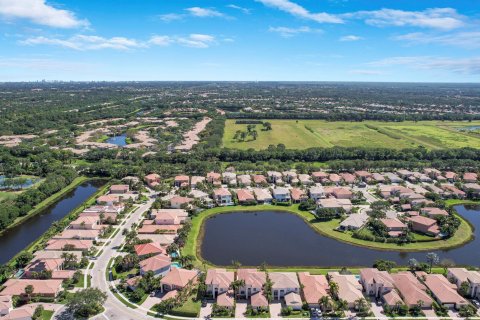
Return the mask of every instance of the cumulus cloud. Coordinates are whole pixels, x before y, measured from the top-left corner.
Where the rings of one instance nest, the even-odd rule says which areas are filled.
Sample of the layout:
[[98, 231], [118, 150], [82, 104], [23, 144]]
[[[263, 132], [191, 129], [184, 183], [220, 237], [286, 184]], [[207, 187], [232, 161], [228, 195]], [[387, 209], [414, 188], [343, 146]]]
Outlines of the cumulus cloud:
[[480, 74], [480, 57], [460, 58], [441, 57], [423, 56], [402, 56], [398, 57], [392, 57], [379, 60], [368, 63], [369, 65], [377, 67], [401, 66], [405, 66], [417, 69], [442, 70], [463, 74], [469, 74], [473, 75]]
[[320, 33], [323, 31], [319, 29], [313, 29], [307, 26], [304, 26], [296, 28], [285, 27], [279, 26], [281, 27], [270, 27], [268, 31], [273, 32], [280, 34], [281, 36], [286, 38], [291, 37], [298, 34], [305, 33]]
[[157, 35], [152, 36], [149, 40], [144, 41], [122, 37], [118, 37], [106, 38], [98, 36], [88, 35], [76, 35], [65, 39], [61, 38], [38, 36], [40, 37], [31, 37], [19, 42], [24, 45], [50, 45], [62, 47], [80, 51], [110, 49], [124, 51], [140, 48], [145, 48], [153, 46], [162, 46], [164, 47], [176, 44], [187, 47], [200, 48], [207, 48], [216, 42], [215, 37], [211, 35], [203, 34], [191, 34], [186, 36], [179, 36]]
[[1, 16], [7, 19], [26, 19], [36, 24], [52, 27], [63, 28], [75, 28], [88, 26], [89, 24], [87, 20], [78, 19], [73, 12], [66, 10], [54, 8], [53, 6], [46, 4], [45, 0], [0, 0], [0, 16]]
[[35, 37], [20, 41], [21, 44], [28, 45], [54, 45], [81, 51], [106, 49], [123, 50], [127, 50], [136, 48], [145, 47], [145, 44], [136, 40], [123, 37], [118, 37], [106, 38], [98, 36], [88, 35], [76, 35], [66, 39], [44, 37], [44, 36]]
[[317, 13], [313, 13], [298, 4], [288, 0], [255, 0], [267, 6], [272, 7], [298, 17], [301, 18], [318, 22], [319, 23], [343, 23], [343, 20], [338, 16], [330, 14], [323, 12]]
[[425, 44], [438, 44], [450, 46], [457, 46], [465, 48], [476, 48], [480, 47], [480, 32], [476, 31], [470, 32], [461, 32], [448, 34], [444, 34], [438, 35], [419, 32], [415, 33], [411, 33], [394, 37], [395, 40], [405, 41], [414, 44], [414, 43]]
[[194, 7], [189, 8], [185, 9], [190, 15], [198, 17], [220, 17], [224, 16], [222, 13], [216, 10], [208, 8]]
[[449, 30], [461, 27], [465, 25], [466, 16], [460, 15], [454, 8], [432, 8], [421, 11], [409, 11], [390, 9], [384, 8], [384, 9], [372, 11], [362, 11], [351, 13], [343, 14], [343, 18], [353, 18], [364, 19], [365, 23], [375, 26], [410, 26], [445, 30]]
[[346, 35], [348, 36], [344, 36], [339, 39], [339, 41], [345, 42], [352, 41], [358, 41], [363, 39], [362, 37], [354, 35]]

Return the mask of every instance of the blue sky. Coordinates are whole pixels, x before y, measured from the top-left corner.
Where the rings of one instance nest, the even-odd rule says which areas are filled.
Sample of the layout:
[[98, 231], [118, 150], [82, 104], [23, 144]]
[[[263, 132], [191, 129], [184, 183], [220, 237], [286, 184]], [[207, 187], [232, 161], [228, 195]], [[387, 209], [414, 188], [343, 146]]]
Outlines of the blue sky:
[[61, 80], [225, 80], [360, 81], [480, 82], [480, 0], [224, 0], [95, 0], [0, 0], [0, 81]]

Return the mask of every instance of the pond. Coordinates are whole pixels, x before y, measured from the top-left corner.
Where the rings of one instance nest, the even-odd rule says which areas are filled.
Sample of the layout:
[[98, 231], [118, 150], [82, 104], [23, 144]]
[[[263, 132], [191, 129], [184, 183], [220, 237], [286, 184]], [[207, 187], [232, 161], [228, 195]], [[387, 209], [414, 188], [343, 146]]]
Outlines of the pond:
[[0, 236], [0, 264], [6, 263], [20, 251], [25, 248], [48, 230], [54, 221], [60, 220], [85, 201], [103, 185], [105, 181], [97, 180], [93, 180], [82, 184], [67, 194], [58, 201], [44, 209], [43, 211], [27, 220], [23, 223], [7, 231]]
[[120, 135], [114, 136], [107, 139], [106, 142], [107, 143], [114, 144], [120, 147], [123, 147], [127, 145], [126, 138], [126, 134], [122, 134]]
[[19, 177], [9, 178], [2, 175], [0, 175], [0, 190], [6, 190], [4, 189], [13, 190], [19, 190], [29, 188], [39, 180], [39, 178]]
[[[273, 266], [320, 266], [324, 267], [345, 266], [371, 266], [376, 259], [383, 259], [392, 260], [401, 265], [407, 265], [410, 258], [415, 258], [420, 261], [425, 261], [426, 252], [402, 252], [377, 250], [352, 245], [318, 234], [301, 218], [291, 213], [275, 211], [235, 212], [216, 215], [206, 220], [204, 227], [204, 236], [201, 247], [201, 257], [217, 265], [231, 265], [232, 260], [237, 260], [246, 266], [258, 266], [263, 262]], [[442, 250], [436, 251], [441, 259], [448, 258], [460, 265], [480, 265], [480, 208], [467, 208], [458, 205], [457, 211], [475, 226], [475, 239], [461, 247], [448, 250]]]

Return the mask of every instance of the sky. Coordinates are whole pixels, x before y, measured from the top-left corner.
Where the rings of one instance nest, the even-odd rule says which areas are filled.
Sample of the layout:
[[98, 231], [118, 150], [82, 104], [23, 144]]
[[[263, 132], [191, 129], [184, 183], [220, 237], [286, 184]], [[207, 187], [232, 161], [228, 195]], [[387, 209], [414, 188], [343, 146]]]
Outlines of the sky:
[[378, 81], [401, 82], [480, 82], [480, 0], [208, 0], [0, 0], [0, 81], [33, 81], [44, 80], [105, 81], [200, 80], [225, 81]]

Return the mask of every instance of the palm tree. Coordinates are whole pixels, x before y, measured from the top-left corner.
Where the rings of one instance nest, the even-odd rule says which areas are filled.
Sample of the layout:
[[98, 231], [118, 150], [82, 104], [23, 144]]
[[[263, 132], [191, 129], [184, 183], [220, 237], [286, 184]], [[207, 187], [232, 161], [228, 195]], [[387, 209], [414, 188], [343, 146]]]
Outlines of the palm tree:
[[343, 311], [343, 310], [347, 310], [348, 308], [348, 302], [346, 300], [340, 299], [336, 302], [336, 305], [337, 309]]
[[356, 309], [361, 312], [366, 312], [364, 311], [368, 310], [368, 304], [365, 298], [360, 298], [356, 300], [355, 300], [354, 304]]
[[31, 285], [27, 285], [24, 290], [25, 293], [27, 297], [27, 300], [30, 301], [30, 298], [34, 291], [34, 287]]
[[324, 312], [330, 309], [331, 307], [331, 300], [329, 296], [327, 295], [323, 295], [319, 300], [319, 302], [318, 302], [321, 307], [322, 311], [324, 311]]
[[234, 296], [237, 297], [238, 293], [238, 292], [240, 288], [245, 286], [245, 282], [242, 278], [242, 280], [237, 280], [239, 279], [235, 280], [230, 284], [229, 289], [233, 290], [234, 292]]
[[337, 283], [333, 281], [330, 281], [329, 284], [330, 292], [332, 296], [336, 299], [338, 299], [338, 292], [339, 288]]
[[428, 253], [427, 253], [426, 257], [430, 267], [429, 268], [429, 273], [431, 273], [433, 265], [435, 265], [439, 263], [439, 257], [436, 253], [432, 252]]

